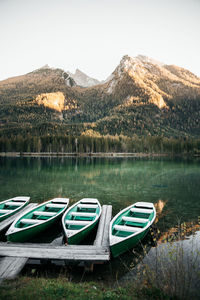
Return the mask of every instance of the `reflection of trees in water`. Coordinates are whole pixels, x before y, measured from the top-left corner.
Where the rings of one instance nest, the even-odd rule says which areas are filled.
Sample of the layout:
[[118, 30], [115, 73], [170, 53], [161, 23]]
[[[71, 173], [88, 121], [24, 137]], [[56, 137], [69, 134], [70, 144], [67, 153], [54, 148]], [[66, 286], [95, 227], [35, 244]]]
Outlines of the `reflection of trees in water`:
[[[73, 200], [80, 200], [81, 197], [94, 197], [99, 199], [102, 204], [113, 204], [113, 215], [121, 209], [129, 205], [138, 201], [147, 201], [156, 203], [161, 199], [166, 202], [161, 216], [159, 218], [158, 225], [161, 230], [172, 227], [177, 223], [177, 213], [185, 221], [189, 221], [193, 219], [197, 216], [197, 212], [200, 208], [200, 203], [198, 200], [200, 188], [198, 184], [200, 179], [200, 171], [198, 162], [190, 162], [182, 160], [178, 161], [167, 159], [159, 159], [113, 158], [78, 158], [74, 157], [68, 158], [45, 157], [29, 158], [0, 158], [1, 166], [0, 174], [2, 190], [0, 190], [2, 199], [13, 196], [13, 192], [21, 194], [26, 194], [31, 196], [31, 201], [36, 201], [41, 202], [50, 198], [60, 196], [66, 196]], [[188, 211], [188, 207], [191, 203], [192, 197], [192, 205]], [[158, 210], [162, 207], [158, 204]]]
[[193, 235], [198, 231], [200, 230], [200, 220], [197, 219], [196, 221], [185, 222], [181, 223], [179, 220], [179, 224], [178, 224], [174, 227], [168, 229], [167, 231], [163, 232], [160, 233], [158, 238], [157, 239], [157, 243], [162, 244], [160, 243], [166, 242], [170, 242], [174, 241], [183, 240], [187, 239], [189, 236]]
[[160, 217], [161, 218], [164, 214], [163, 210], [167, 202], [168, 201], [165, 201], [160, 199], [155, 203], [154, 204], [156, 211], [156, 218], [155, 223], [157, 223]]

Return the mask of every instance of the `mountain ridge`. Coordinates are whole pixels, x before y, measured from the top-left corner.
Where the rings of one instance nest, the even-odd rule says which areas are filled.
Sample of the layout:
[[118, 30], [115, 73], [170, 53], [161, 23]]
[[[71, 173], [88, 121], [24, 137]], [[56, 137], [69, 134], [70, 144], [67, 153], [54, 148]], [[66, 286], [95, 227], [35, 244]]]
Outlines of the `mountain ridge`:
[[[188, 136], [198, 136], [200, 132], [200, 78], [189, 71], [179, 67], [158, 62], [148, 57], [140, 55], [136, 57], [125, 55], [110, 76], [104, 81], [89, 87], [80, 86], [70, 73], [58, 68], [52, 68], [45, 66], [27, 74], [5, 80], [0, 82], [1, 125], [0, 130], [1, 136], [6, 133], [13, 134], [31, 132], [35, 134], [41, 134], [36, 128], [40, 124], [45, 124], [46, 128], [59, 123], [59, 128], [68, 128], [66, 132], [74, 134], [80, 134], [91, 129], [98, 134], [124, 135], [128, 136], [139, 135]], [[77, 70], [78, 75], [88, 76], [81, 71]]]

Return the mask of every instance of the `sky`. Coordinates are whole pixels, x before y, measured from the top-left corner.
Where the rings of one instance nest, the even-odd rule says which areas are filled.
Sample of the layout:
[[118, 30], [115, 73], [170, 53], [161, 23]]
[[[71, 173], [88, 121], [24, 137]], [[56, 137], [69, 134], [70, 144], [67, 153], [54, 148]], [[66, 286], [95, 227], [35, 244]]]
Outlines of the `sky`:
[[145, 55], [167, 64], [173, 64], [183, 67], [200, 76], [200, 0], [69, 0], [0, 0], [0, 80], [10, 77], [27, 73], [48, 64], [52, 67], [57, 67], [74, 72], [77, 67], [90, 76], [102, 80], [106, 79], [115, 69], [124, 55], [135, 56], [139, 54]]

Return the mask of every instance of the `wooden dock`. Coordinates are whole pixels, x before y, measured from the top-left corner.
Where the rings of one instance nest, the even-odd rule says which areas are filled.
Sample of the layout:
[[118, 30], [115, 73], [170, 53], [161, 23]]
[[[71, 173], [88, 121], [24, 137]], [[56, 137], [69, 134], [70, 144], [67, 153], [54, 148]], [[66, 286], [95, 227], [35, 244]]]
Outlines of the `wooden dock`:
[[12, 278], [16, 277], [20, 272], [29, 259], [40, 260], [55, 261], [63, 261], [68, 263], [73, 262], [82, 263], [85, 267], [86, 270], [93, 270], [93, 265], [106, 262], [110, 260], [109, 237], [109, 226], [112, 214], [112, 205], [103, 205], [102, 212], [99, 223], [95, 240], [93, 245], [65, 245], [57, 246], [53, 244], [21, 243], [0, 242], [0, 280]]

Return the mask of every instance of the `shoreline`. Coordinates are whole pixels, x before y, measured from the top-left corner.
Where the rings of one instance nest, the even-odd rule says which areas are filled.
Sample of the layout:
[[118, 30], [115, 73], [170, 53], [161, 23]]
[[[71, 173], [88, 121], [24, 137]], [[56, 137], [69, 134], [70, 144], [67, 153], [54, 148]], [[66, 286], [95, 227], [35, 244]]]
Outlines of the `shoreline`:
[[126, 157], [157, 157], [186, 156], [199, 157], [200, 155], [196, 154], [190, 154], [182, 153], [178, 154], [166, 153], [127, 153], [126, 152], [122, 153], [118, 153], [112, 152], [106, 153], [100, 152], [102, 153], [76, 153], [56, 152], [0, 152], [0, 157], [103, 157], [101, 158], [108, 157], [117, 157], [121, 158]]

